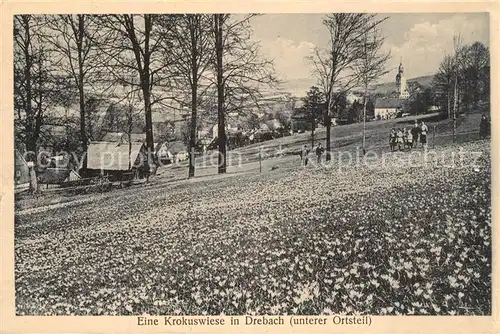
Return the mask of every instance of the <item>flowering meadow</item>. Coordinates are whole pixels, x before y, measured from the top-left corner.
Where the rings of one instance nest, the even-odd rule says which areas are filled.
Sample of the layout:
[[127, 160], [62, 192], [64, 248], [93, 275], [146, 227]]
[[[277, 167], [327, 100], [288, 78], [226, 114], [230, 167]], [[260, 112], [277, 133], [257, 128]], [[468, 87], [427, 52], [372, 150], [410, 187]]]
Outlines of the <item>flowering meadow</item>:
[[[475, 142], [459, 146], [466, 151], [482, 153], [479, 159], [467, 155], [461, 163], [452, 166], [439, 162], [422, 166], [403, 166], [389, 163], [341, 168], [292, 168], [183, 182], [122, 190], [115, 196], [107, 194], [106, 199], [17, 214], [15, 224], [15, 280], [16, 310], [18, 315], [129, 315], [148, 314], [152, 315], [333, 314], [410, 315], [491, 315], [491, 166], [488, 142]], [[447, 146], [436, 150], [448, 154], [459, 147]]]

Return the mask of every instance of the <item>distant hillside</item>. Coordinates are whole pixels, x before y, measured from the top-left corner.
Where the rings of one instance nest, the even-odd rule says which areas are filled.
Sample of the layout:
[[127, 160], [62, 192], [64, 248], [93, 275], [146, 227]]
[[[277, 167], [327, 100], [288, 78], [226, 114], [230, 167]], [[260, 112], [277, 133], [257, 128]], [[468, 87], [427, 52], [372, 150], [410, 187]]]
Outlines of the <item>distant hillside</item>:
[[[385, 83], [374, 85], [372, 92], [376, 94], [381, 94], [385, 95], [390, 93], [396, 90], [396, 86], [395, 82], [388, 82], [390, 83]], [[425, 88], [425, 87], [429, 87], [431, 86], [434, 75], [428, 75], [426, 76], [422, 76], [410, 79], [407, 80], [408, 83], [416, 82]]]
[[417, 82], [424, 87], [430, 87], [432, 84], [432, 80], [433, 82], [434, 75], [429, 75], [425, 76], [422, 76], [418, 77], [408, 80], [410, 82]]

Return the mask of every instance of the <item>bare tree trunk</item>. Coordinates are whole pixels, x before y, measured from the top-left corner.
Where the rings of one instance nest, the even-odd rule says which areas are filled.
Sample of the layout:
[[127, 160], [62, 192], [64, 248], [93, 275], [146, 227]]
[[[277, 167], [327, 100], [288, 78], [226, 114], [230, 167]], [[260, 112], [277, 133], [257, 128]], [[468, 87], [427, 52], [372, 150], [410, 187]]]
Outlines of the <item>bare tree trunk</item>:
[[448, 86], [447, 103], [447, 111], [448, 117], [447, 117], [448, 119], [451, 118], [451, 96], [450, 89]]
[[311, 147], [314, 147], [315, 141], [315, 128], [316, 126], [314, 116], [312, 119], [312, 123], [311, 140]]
[[367, 98], [367, 91], [368, 89], [366, 83], [365, 85], [364, 97], [363, 112], [363, 134], [362, 145], [363, 157], [366, 153], [366, 116]]
[[190, 133], [189, 148], [189, 166], [188, 177], [194, 177], [195, 173], [195, 153], [196, 139], [197, 117], [197, 101], [198, 79], [198, 72], [197, 59], [198, 55], [197, 48], [197, 41], [195, 31], [196, 28], [191, 25], [189, 31], [190, 29], [191, 55], [191, 74], [192, 78], [191, 87], [191, 108], [192, 106], [191, 115]]
[[[29, 117], [33, 114], [32, 107], [32, 96], [31, 73], [33, 66], [33, 58], [30, 53], [31, 41], [31, 35], [29, 23], [30, 17], [26, 15], [22, 15], [22, 22], [24, 26], [25, 34], [23, 49], [24, 53], [24, 61], [26, 62], [25, 66], [26, 98], [25, 111], [27, 116]], [[36, 160], [36, 144], [37, 140], [33, 132], [34, 131], [32, 122], [28, 122], [27, 129], [28, 138], [26, 146], [28, 152], [32, 151], [35, 155], [32, 161], [35, 162]]]
[[327, 99], [327, 109], [326, 113], [324, 117], [324, 121], [326, 129], [326, 146], [325, 144], [326, 152], [326, 161], [330, 161], [331, 159], [331, 121], [330, 117], [331, 105], [331, 93], [330, 93]]
[[[195, 174], [195, 150], [196, 140], [197, 114], [197, 85], [193, 82], [191, 95], [192, 101], [191, 120], [190, 129], [189, 152], [189, 171], [188, 176], [192, 178]], [[193, 79], [196, 80], [197, 73], [195, 73], [195, 69], [193, 69]]]
[[311, 148], [313, 148], [315, 143], [315, 125], [316, 127], [315, 120], [315, 116], [311, 110], [309, 110], [309, 114], [311, 115], [311, 123], [312, 127], [311, 134]]
[[456, 140], [456, 127], [457, 109], [457, 77], [455, 77], [454, 92], [454, 96], [453, 115], [453, 141], [455, 144]]
[[[79, 84], [79, 94], [80, 116], [80, 129], [82, 146], [83, 152], [87, 152], [87, 138], [86, 134], [85, 113], [85, 102], [84, 97], [83, 84]], [[82, 171], [85, 172], [86, 170], [87, 162], [85, 158], [82, 168]], [[83, 80], [83, 76], [81, 72], [80, 75], [80, 80]]]
[[[43, 109], [42, 103], [44, 98], [44, 94], [43, 65], [43, 58], [44, 56], [43, 47], [39, 50], [38, 67], [38, 76], [37, 80], [38, 88], [38, 102], [35, 97], [35, 103], [37, 103], [35, 114], [33, 134], [33, 143], [36, 152], [38, 138], [41, 130], [42, 121]], [[38, 157], [36, 154], [34, 158], [35, 164], [35, 171], [38, 166]]]
[[[43, 62], [42, 58], [43, 56], [43, 52], [41, 48], [40, 54], [38, 60], [38, 82], [39, 98], [39, 102], [37, 106], [37, 115], [41, 115], [42, 113], [43, 87], [43, 79], [42, 74]], [[35, 155], [34, 162], [30, 175], [31, 184], [30, 184], [32, 192], [38, 192], [38, 188], [39, 186], [37, 177], [36, 172], [38, 165], [38, 157], [39, 156]], [[41, 124], [41, 117], [36, 117], [34, 128], [34, 133], [33, 137], [37, 139], [38, 135], [34, 135], [39, 133]], [[34, 141], [34, 145], [36, 149], [36, 141]]]
[[131, 136], [133, 119], [133, 107], [130, 103], [129, 108], [129, 112], [127, 121], [128, 123], [128, 146], [129, 150], [128, 155], [128, 168], [130, 172], [132, 166], [131, 162], [132, 144]]
[[222, 36], [223, 30], [222, 31], [223, 19], [222, 14], [215, 14], [215, 26], [216, 48], [217, 77], [218, 99], [218, 145], [219, 149], [218, 166], [218, 174], [226, 173], [226, 145], [225, 122], [225, 117], [224, 106], [225, 102], [224, 95], [223, 68], [223, 61], [222, 57], [223, 53], [223, 40]]
[[141, 48], [135, 31], [133, 17], [131, 16], [124, 15], [125, 27], [129, 38], [132, 44], [132, 50], [135, 56], [137, 67], [141, 82], [141, 89], [143, 94], [144, 102], [146, 133], [146, 144], [147, 148], [148, 164], [152, 162], [156, 165], [156, 160], [154, 154], [154, 145], [152, 124], [151, 91], [151, 77], [150, 66], [152, 51], [150, 48], [150, 42], [152, 27], [153, 26], [152, 21], [151, 14], [144, 14], [144, 49]]
[[146, 135], [147, 146], [149, 155], [154, 149], [154, 144], [152, 128], [151, 92], [150, 75], [150, 60], [151, 54], [149, 45], [150, 39], [150, 35], [152, 28], [152, 20], [151, 15], [145, 15], [144, 18], [146, 27], [145, 52], [144, 62], [143, 85], [145, 108]]
[[[144, 95], [145, 105], [145, 112], [146, 134], [146, 139], [148, 151], [151, 152], [153, 151], [154, 141], [153, 143], [152, 122], [151, 108], [150, 97], [150, 92], [149, 88], [144, 88], [143, 90], [144, 92], [143, 97]], [[149, 86], [149, 80], [145, 79], [147, 80], [147, 84], [144, 84]]]
[[154, 146], [152, 127], [152, 115], [150, 95], [151, 95], [150, 87], [149, 72], [149, 68], [146, 68], [143, 77], [143, 82], [142, 86], [145, 109], [145, 113], [146, 135], [146, 139], [148, 154], [152, 154], [150, 153], [153, 152], [153, 144]]
[[[85, 28], [84, 23], [84, 16], [80, 14], [78, 16], [78, 36], [74, 36], [76, 37], [78, 57], [78, 82], [77, 82], [79, 94], [80, 120], [80, 133], [82, 145], [83, 152], [87, 152], [87, 138], [86, 134], [85, 113], [84, 81], [84, 77], [83, 48], [83, 41]], [[85, 158], [84, 160], [82, 168], [83, 173], [85, 173], [87, 164], [87, 160]]]

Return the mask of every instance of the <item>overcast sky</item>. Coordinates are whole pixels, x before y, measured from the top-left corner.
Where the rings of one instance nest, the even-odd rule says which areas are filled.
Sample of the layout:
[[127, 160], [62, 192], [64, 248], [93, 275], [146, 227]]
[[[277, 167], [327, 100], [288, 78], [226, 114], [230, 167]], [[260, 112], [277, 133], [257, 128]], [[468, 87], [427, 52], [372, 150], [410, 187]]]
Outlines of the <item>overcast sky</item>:
[[[465, 43], [480, 41], [489, 47], [489, 17], [487, 13], [446, 13], [432, 14], [426, 13], [392, 14], [380, 14], [381, 17], [389, 17], [381, 26], [381, 32], [386, 38], [386, 47], [391, 50], [392, 57], [387, 68], [393, 69], [380, 82], [394, 81], [396, 69], [402, 57], [407, 79], [435, 73], [445, 53], [452, 50], [454, 34], [461, 33]], [[328, 31], [322, 24], [322, 18], [325, 14], [267, 14], [253, 19], [254, 38], [262, 41], [262, 53], [266, 56], [274, 59], [275, 67], [282, 78], [288, 81], [284, 88], [294, 94], [301, 95], [315, 82], [310, 73], [311, 67], [305, 57], [311, 54], [311, 50], [316, 46], [324, 46], [328, 40]]]

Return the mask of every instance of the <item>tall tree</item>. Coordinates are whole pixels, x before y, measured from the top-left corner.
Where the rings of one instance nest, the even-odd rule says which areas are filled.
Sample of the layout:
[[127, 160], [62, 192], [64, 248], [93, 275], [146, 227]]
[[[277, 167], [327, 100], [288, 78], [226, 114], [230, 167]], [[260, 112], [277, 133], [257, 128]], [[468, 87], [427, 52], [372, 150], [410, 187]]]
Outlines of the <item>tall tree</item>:
[[40, 16], [28, 15], [15, 15], [14, 20], [14, 106], [15, 132], [18, 142], [24, 143], [27, 152], [32, 153], [26, 158], [35, 163], [43, 124], [46, 117], [46, 110], [57, 101], [58, 97], [56, 86], [59, 85], [52, 76], [50, 56], [42, 41], [42, 32], [44, 23]]
[[247, 129], [251, 131], [252, 132], [260, 128], [260, 121], [258, 115], [257, 115], [253, 113], [249, 113], [248, 117], [247, 115], [247, 120], [246, 125]]
[[[109, 37], [105, 45], [101, 44], [100, 48], [110, 59], [108, 66], [114, 75], [115, 69], [127, 70], [129, 74], [129, 79], [123, 77], [121, 71], [118, 80], [129, 85], [138, 87], [142, 93], [142, 99], [145, 118], [146, 140], [149, 158], [155, 162], [152, 117], [152, 106], [167, 98], [158, 91], [156, 96], [154, 92], [156, 87], [169, 87], [171, 77], [166, 70], [169, 65], [170, 58], [167, 57], [169, 44], [164, 40], [165, 36], [171, 36], [164, 31], [173, 29], [174, 23], [173, 16], [167, 15], [143, 14], [122, 14], [120, 15], [103, 15], [99, 17], [99, 25], [106, 30]], [[132, 78], [138, 78], [137, 82]]]
[[456, 53], [457, 70], [459, 71], [461, 98], [463, 105], [468, 109], [477, 105], [480, 100], [489, 99], [489, 49], [479, 42], [476, 42], [470, 45], [463, 45]]
[[291, 128], [291, 110], [281, 110], [276, 113], [276, 118], [278, 121], [281, 127], [279, 130], [283, 133], [280, 134], [284, 135], [284, 133], [289, 132]]
[[305, 98], [303, 98], [304, 105], [303, 106], [306, 116], [311, 122], [311, 147], [314, 147], [315, 141], [314, 133], [318, 122], [322, 117], [325, 105], [325, 101], [324, 96], [320, 89], [316, 86], [312, 86], [307, 93]]
[[44, 23], [40, 16], [30, 15], [15, 15], [14, 21], [14, 120], [16, 143], [25, 145], [25, 158], [32, 166], [30, 173], [30, 191], [34, 192], [38, 190], [36, 175], [36, 170], [40, 162], [38, 157], [42, 128], [46, 118], [46, 110], [58, 100], [57, 83], [51, 75], [51, 57], [41, 40]]
[[218, 163], [218, 174], [226, 173], [227, 162], [226, 155], [226, 143], [225, 120], [225, 110], [224, 79], [223, 81], [224, 69], [223, 57], [224, 49], [223, 37], [224, 29], [223, 31], [224, 22], [229, 19], [229, 14], [214, 14], [214, 34], [215, 40], [216, 60], [217, 94], [217, 108], [218, 130], [218, 146], [219, 150]]
[[105, 118], [105, 115], [103, 115], [102, 111], [107, 105], [107, 100], [95, 95], [86, 96], [85, 107], [86, 119], [85, 124], [87, 136], [87, 140], [90, 141], [98, 140], [101, 135], [103, 128], [103, 122]]
[[[36, 146], [43, 118], [43, 114], [39, 114], [34, 106], [33, 95], [33, 73], [35, 65], [35, 57], [33, 44], [35, 39], [33, 31], [36, 24], [35, 19], [30, 15], [14, 16], [14, 102], [16, 129], [16, 134], [22, 143], [24, 143], [28, 152], [36, 152]], [[27, 158], [34, 162], [34, 155]]]
[[326, 160], [331, 160], [331, 111], [337, 107], [339, 101], [334, 96], [340, 97], [345, 94], [334, 94], [335, 92], [344, 93], [355, 87], [358, 83], [358, 78], [355, 72], [355, 67], [356, 61], [362, 57], [363, 45], [365, 35], [377, 27], [384, 19], [377, 19], [375, 14], [351, 13], [335, 13], [324, 16], [323, 23], [329, 31], [329, 45], [327, 49], [322, 49], [316, 48], [311, 59], [314, 67], [313, 72], [325, 94], [326, 106], [324, 113], [324, 123], [326, 127], [326, 149], [327, 153]]
[[441, 108], [447, 110], [447, 117], [450, 118], [451, 116], [451, 102], [453, 98], [453, 87], [455, 71], [454, 60], [452, 55], [446, 55], [441, 62], [437, 73], [433, 79], [433, 89], [436, 101]]
[[410, 95], [410, 97], [405, 101], [404, 108], [405, 111], [413, 115], [424, 114], [428, 112], [430, 107], [433, 103], [433, 99], [432, 92], [431, 88], [428, 87], [421, 90], [417, 91]]
[[457, 112], [458, 114], [460, 100], [459, 99], [459, 83], [461, 80], [459, 79], [461, 75], [462, 61], [463, 47], [462, 49], [463, 42], [462, 38], [460, 34], [453, 36], [453, 43], [455, 52], [454, 59], [454, 90], [453, 96], [454, 94], [453, 107], [453, 142], [457, 141], [456, 140], [456, 128]]
[[189, 90], [190, 100], [188, 104], [191, 109], [191, 114], [189, 138], [189, 169], [188, 176], [193, 177], [195, 173], [195, 153], [198, 118], [198, 108], [200, 104], [199, 90], [207, 88], [206, 80], [207, 72], [212, 64], [214, 53], [212, 33], [212, 26], [213, 16], [209, 14], [185, 14], [177, 17], [175, 27], [173, 30], [173, 37], [174, 45], [170, 48], [170, 52], [176, 60], [172, 65], [173, 70], [177, 76], [178, 89], [183, 90], [186, 86]]
[[448, 118], [455, 116], [462, 104], [466, 110], [477, 106], [480, 101], [489, 103], [490, 78], [489, 49], [480, 42], [475, 42], [470, 45], [464, 45], [459, 35], [454, 37], [454, 52], [445, 56], [442, 61], [438, 71], [433, 80], [433, 89], [435, 100], [440, 107], [447, 110]]
[[213, 29], [215, 45], [215, 60], [214, 65], [216, 76], [215, 85], [217, 89], [218, 140], [219, 154], [219, 161], [218, 173], [225, 173], [227, 168], [226, 149], [226, 126], [225, 117], [228, 112], [241, 112], [248, 110], [257, 105], [262, 97], [262, 90], [274, 86], [279, 82], [274, 73], [273, 62], [260, 56], [260, 44], [251, 39], [252, 30], [249, 23], [254, 14], [238, 17], [236, 14], [233, 18], [230, 14], [213, 14]]
[[128, 165], [129, 171], [132, 167], [132, 164], [136, 162], [132, 160], [132, 135], [135, 123], [137, 125], [137, 119], [141, 114], [141, 110], [136, 110], [135, 105], [136, 96], [137, 92], [132, 88], [127, 97], [126, 101], [125, 115], [124, 113], [126, 126], [125, 127], [125, 133], [127, 134], [128, 146]]
[[[92, 72], [96, 71], [100, 66], [98, 60], [101, 55], [97, 49], [95, 39], [99, 29], [92, 15], [76, 14], [78, 15], [66, 15], [46, 16], [49, 33], [45, 35], [44, 42], [52, 49], [58, 71], [63, 73], [72, 78], [77, 89], [78, 94], [80, 117], [80, 139], [83, 152], [87, 151], [89, 133], [86, 127], [86, 121], [87, 115], [86, 111], [87, 99], [86, 92], [92, 85], [96, 78], [92, 78]], [[83, 172], [86, 170], [86, 159], [84, 159]]]
[[363, 126], [362, 147], [363, 155], [366, 155], [366, 114], [368, 95], [368, 86], [376, 81], [384, 75], [388, 73], [386, 66], [387, 62], [390, 58], [390, 52], [383, 51], [384, 39], [377, 28], [365, 32], [362, 38], [361, 51], [362, 56], [356, 61], [355, 70], [358, 77], [364, 88], [363, 105]]

